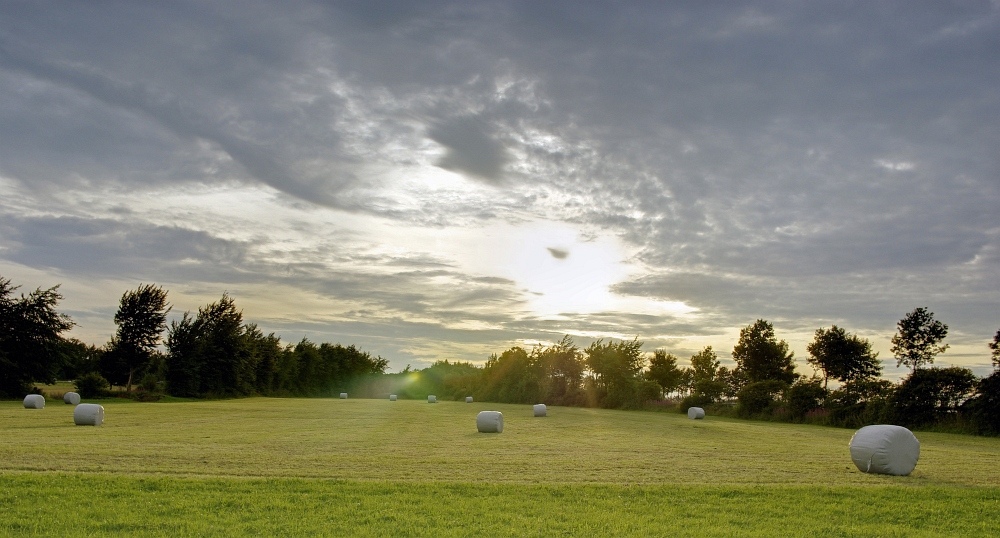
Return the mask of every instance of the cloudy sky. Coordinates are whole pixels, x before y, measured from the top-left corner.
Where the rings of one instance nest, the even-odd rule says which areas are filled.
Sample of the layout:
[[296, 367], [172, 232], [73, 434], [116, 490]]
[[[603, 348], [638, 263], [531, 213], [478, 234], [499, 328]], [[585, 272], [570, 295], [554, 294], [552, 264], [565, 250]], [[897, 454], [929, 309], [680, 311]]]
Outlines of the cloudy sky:
[[726, 362], [741, 328], [760, 318], [770, 320], [803, 364], [814, 329], [836, 324], [871, 339], [896, 376], [889, 341], [901, 316], [924, 305], [950, 327], [950, 348], [937, 362], [989, 371], [989, 342], [1000, 324], [1000, 3], [994, 1], [800, 2], [545, 2], [372, 2], [58, 2], [2, 0], [0, 12], [0, 274], [27, 290], [61, 284], [62, 308], [79, 324], [69, 335], [94, 344], [108, 342], [120, 295], [144, 282], [164, 286], [178, 316], [230, 293], [248, 320], [292, 343], [302, 339], [353, 344], [389, 360], [391, 371], [444, 359], [481, 362], [491, 353], [571, 335], [583, 346], [597, 338], [635, 338], [685, 358], [711, 344]]

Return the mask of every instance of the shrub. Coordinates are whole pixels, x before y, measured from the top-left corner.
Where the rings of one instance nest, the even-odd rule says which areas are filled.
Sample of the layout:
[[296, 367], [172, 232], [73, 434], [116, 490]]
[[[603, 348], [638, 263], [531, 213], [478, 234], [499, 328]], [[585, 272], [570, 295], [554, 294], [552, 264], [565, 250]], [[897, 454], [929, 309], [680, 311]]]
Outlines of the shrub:
[[973, 422], [977, 433], [988, 435], [1000, 435], [1000, 370], [980, 380], [977, 389], [977, 396], [970, 403]]
[[73, 382], [81, 398], [93, 398], [102, 396], [109, 387], [107, 380], [97, 372], [91, 372], [83, 375]]
[[792, 420], [800, 421], [804, 419], [807, 413], [821, 407], [827, 396], [827, 390], [823, 388], [819, 379], [797, 382], [789, 388], [786, 395], [786, 399], [789, 415]]
[[688, 408], [693, 407], [705, 407], [714, 402], [711, 397], [704, 394], [694, 393], [682, 399], [679, 405], [678, 411], [683, 414], [687, 413]]
[[743, 418], [748, 418], [764, 414], [780, 398], [781, 393], [789, 387], [785, 382], [777, 380], [766, 380], [747, 384], [738, 393], [737, 415]]

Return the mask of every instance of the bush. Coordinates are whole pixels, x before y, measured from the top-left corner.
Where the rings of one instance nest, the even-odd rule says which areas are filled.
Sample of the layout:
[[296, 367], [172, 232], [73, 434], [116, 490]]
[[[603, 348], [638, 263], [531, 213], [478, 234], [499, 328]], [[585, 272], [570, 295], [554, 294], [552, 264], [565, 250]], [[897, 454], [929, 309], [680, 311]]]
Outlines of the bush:
[[973, 422], [977, 433], [985, 435], [1000, 435], [1000, 370], [980, 380], [977, 389], [977, 396], [970, 403]]
[[932, 425], [937, 422], [953, 421], [963, 403], [973, 395], [976, 387], [976, 377], [969, 369], [957, 367], [929, 368], [917, 370], [902, 382], [896, 391], [892, 402], [894, 414], [893, 423], [912, 428]]
[[806, 417], [806, 414], [821, 407], [827, 396], [827, 390], [822, 387], [819, 380], [810, 380], [796, 383], [787, 391], [786, 398], [789, 416], [792, 420], [801, 421]]
[[779, 400], [780, 396], [789, 386], [784, 382], [777, 380], [766, 380], [747, 384], [738, 393], [737, 415], [742, 418], [748, 418], [765, 414], [773, 404]]
[[97, 372], [90, 372], [80, 377], [74, 381], [74, 385], [82, 398], [93, 398], [102, 396], [109, 387], [107, 380]]
[[681, 400], [678, 411], [683, 414], [687, 413], [688, 408], [693, 407], [701, 407], [703, 408], [713, 403], [713, 399], [709, 396], [704, 394], [694, 393]]

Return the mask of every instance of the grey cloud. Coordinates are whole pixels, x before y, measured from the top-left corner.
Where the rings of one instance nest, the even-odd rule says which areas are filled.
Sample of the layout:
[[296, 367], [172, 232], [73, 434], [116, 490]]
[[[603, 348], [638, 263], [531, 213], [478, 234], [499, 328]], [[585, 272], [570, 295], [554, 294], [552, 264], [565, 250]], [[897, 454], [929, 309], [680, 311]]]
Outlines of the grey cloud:
[[135, 220], [123, 221], [69, 217], [40, 217], [26, 218], [10, 217], [4, 228], [8, 254], [4, 258], [31, 267], [51, 267], [67, 273], [94, 276], [121, 274], [140, 279], [163, 279], [174, 281], [185, 279], [239, 281], [238, 268], [247, 261], [248, 244], [220, 239], [204, 232], [175, 227], [154, 226]]
[[428, 136], [446, 148], [446, 154], [438, 161], [437, 165], [447, 170], [468, 174], [493, 185], [502, 183], [504, 178], [504, 166], [509, 159], [504, 147], [491, 133], [491, 127], [484, 119], [472, 117], [462, 117], [438, 123], [429, 130]]

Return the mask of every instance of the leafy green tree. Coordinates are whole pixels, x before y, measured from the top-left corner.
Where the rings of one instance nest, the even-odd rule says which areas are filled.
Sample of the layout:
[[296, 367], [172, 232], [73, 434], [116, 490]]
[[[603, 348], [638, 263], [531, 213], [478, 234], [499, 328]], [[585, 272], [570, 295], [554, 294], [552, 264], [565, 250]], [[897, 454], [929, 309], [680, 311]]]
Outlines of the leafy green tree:
[[936, 355], [945, 352], [949, 345], [939, 343], [947, 336], [948, 326], [934, 319], [933, 313], [923, 307], [918, 307], [908, 314], [897, 323], [898, 331], [891, 339], [892, 344], [891, 351], [897, 359], [897, 367], [904, 364], [915, 372], [922, 366], [932, 364]]
[[584, 351], [587, 365], [592, 374], [592, 382], [595, 389], [597, 403], [602, 406], [614, 408], [636, 408], [642, 405], [642, 400], [646, 388], [641, 386], [643, 380], [641, 376], [645, 361], [641, 351], [642, 343], [637, 338], [632, 341], [604, 342], [600, 340], [593, 343]]
[[535, 357], [522, 348], [515, 346], [505, 351], [498, 356], [494, 354], [489, 357], [483, 368], [483, 399], [487, 401], [494, 401], [508, 403], [537, 403], [542, 395], [541, 389], [543, 372]]
[[683, 375], [681, 370], [677, 366], [678, 358], [662, 349], [656, 349], [653, 354], [646, 374], [647, 378], [657, 383], [660, 387], [663, 394], [666, 395], [679, 390], [681, 384]]
[[168, 330], [166, 345], [168, 351], [165, 375], [168, 393], [175, 396], [184, 397], [195, 397], [200, 395], [202, 369], [201, 342], [200, 328], [196, 323], [196, 319], [185, 311], [181, 320], [172, 322]]
[[8, 279], [0, 277], [0, 396], [20, 397], [30, 390], [32, 382], [53, 383], [63, 361], [62, 357], [63, 343], [62, 333], [70, 329], [74, 324], [69, 316], [57, 312], [56, 307], [63, 296], [57, 292], [59, 285], [42, 291], [41, 287], [27, 295], [21, 294], [20, 298], [15, 298], [11, 295], [19, 288]]
[[700, 352], [692, 356], [690, 360], [692, 369], [693, 389], [694, 394], [703, 396], [705, 400], [713, 402], [718, 400], [725, 390], [725, 381], [719, 379], [720, 361], [710, 345]]
[[102, 370], [106, 378], [113, 383], [126, 386], [126, 391], [131, 392], [133, 381], [138, 379], [146, 369], [152, 359], [166, 327], [167, 315], [171, 308], [167, 301], [167, 292], [161, 287], [150, 285], [140, 285], [137, 289], [125, 292], [121, 298], [119, 308], [114, 318], [117, 328], [116, 335], [109, 344]]
[[584, 403], [582, 387], [583, 375], [585, 368], [581, 352], [569, 335], [565, 335], [561, 341], [551, 346], [535, 348], [531, 351], [542, 371], [542, 384], [543, 400], [548, 403], [559, 405], [579, 405]]
[[834, 324], [829, 330], [821, 328], [816, 330], [813, 342], [807, 345], [807, 350], [810, 356], [807, 360], [815, 368], [823, 372], [823, 389], [827, 388], [828, 382], [831, 377], [843, 383], [864, 379], [872, 379], [880, 376], [882, 372], [881, 362], [877, 360], [878, 352], [873, 352], [871, 342], [856, 335], [848, 333]]
[[759, 318], [755, 323], [741, 329], [739, 340], [733, 351], [733, 359], [737, 362], [737, 367], [748, 384], [772, 380], [777, 380], [789, 385], [798, 377], [794, 370], [793, 353], [789, 352], [788, 345], [784, 340], [777, 341], [772, 324]]

